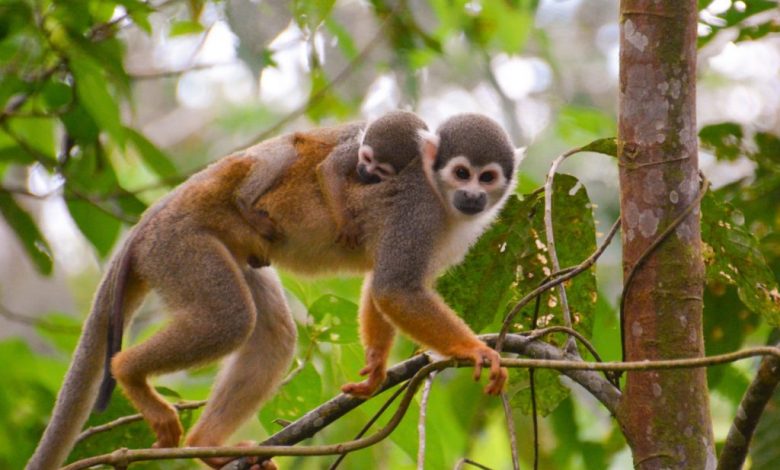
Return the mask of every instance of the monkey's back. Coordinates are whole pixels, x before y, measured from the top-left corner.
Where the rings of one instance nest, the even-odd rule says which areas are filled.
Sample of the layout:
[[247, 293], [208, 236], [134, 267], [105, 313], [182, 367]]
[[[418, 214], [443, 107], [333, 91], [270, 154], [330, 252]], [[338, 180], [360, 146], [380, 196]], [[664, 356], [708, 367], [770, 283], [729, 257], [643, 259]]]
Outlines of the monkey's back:
[[370, 250], [364, 246], [356, 249], [348, 249], [336, 243], [337, 229], [334, 219], [327, 206], [317, 178], [317, 167], [330, 153], [336, 145], [349, 138], [356, 138], [361, 128], [357, 123], [297, 133], [292, 136], [297, 155], [296, 160], [277, 184], [259, 199], [256, 208], [266, 210], [282, 234], [281, 240], [273, 242], [269, 247], [268, 256], [273, 264], [292, 270], [299, 274], [317, 275], [339, 272], [364, 272], [371, 268]]

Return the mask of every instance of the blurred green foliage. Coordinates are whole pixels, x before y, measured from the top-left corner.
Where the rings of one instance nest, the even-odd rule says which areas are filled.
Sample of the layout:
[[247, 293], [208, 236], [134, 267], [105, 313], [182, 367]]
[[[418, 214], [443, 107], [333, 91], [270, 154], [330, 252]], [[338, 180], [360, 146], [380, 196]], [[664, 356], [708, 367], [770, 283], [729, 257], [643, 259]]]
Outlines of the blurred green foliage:
[[[186, 178], [194, 164], [184, 165], [127, 122], [134, 105], [137, 81], [126, 72], [126, 44], [120, 32], [127, 27], [170, 38], [207, 33], [201, 17], [207, 2], [201, 0], [150, 2], [135, 0], [0, 0], [0, 182], [0, 212], [40, 274], [50, 276], [54, 266], [51, 246], [22, 200], [30, 190], [11, 176], [41, 170], [54, 179], [75, 224], [102, 259], [114, 249], [122, 230], [137, 219], [153, 198], [127, 189], [128, 175], [163, 190]], [[705, 127], [700, 134], [702, 145], [722, 160], [750, 159], [757, 167], [752, 178], [730, 184], [706, 196], [703, 207], [703, 237], [708, 246], [708, 284], [704, 300], [707, 353], [732, 351], [778, 322], [777, 276], [780, 272], [780, 141], [775, 135], [728, 122]], [[473, 57], [523, 53], [532, 41], [543, 56], [547, 37], [533, 26], [539, 2], [531, 0], [435, 0], [429, 3], [433, 21], [422, 21], [400, 2], [370, 1], [371, 9], [393, 52], [384, 66], [403, 73], [405, 95], [417, 98], [420, 92], [419, 73], [434, 62], [448, 61], [447, 44], [457, 37], [465, 37]], [[278, 419], [294, 420], [335, 393], [341, 384], [356, 379], [363, 360], [356, 324], [359, 279], [311, 281], [283, 274], [285, 288], [307, 317], [299, 325], [298, 368], [245, 433], [256, 440], [279, 429]], [[511, 199], [495, 227], [483, 237], [464, 263], [439, 280], [439, 291], [476, 331], [495, 331], [507, 310], [549, 273], [542, 220], [543, 204], [533, 176], [521, 175], [520, 194]], [[55, 312], [37, 321], [40, 340], [54, 353], [41, 354], [17, 338], [0, 342], [0, 359], [5, 365], [0, 378], [0, 468], [22, 468], [43, 430], [76, 338], [77, 321]], [[426, 463], [429, 468], [449, 468], [464, 455], [494, 468], [508, 468], [508, 446], [497, 401], [485, 398], [465, 370], [441, 373], [435, 381], [429, 406]], [[542, 413], [549, 416], [541, 460], [549, 468], [603, 469], [625, 445], [617, 427], [608, 422], [600, 435], [588, 424], [609, 419], [578, 403], [553, 371], [537, 371], [535, 380]], [[590, 198], [575, 177], [559, 175], [555, 183], [554, 222], [558, 254], [563, 268], [580, 262], [595, 249], [596, 231]], [[565, 284], [578, 329], [614, 357], [619, 348], [615, 318], [615, 307], [600, 294], [593, 269]], [[350, 94], [332, 87], [335, 78], [313, 52], [309, 58], [310, 87], [304, 114], [314, 122], [346, 119], [357, 114], [364, 88]], [[353, 36], [353, 27], [333, 17], [334, 0], [295, 0], [288, 14], [303, 31], [325, 30], [337, 43], [342, 59], [359, 67], [362, 53]], [[561, 106], [553, 126], [557, 138], [577, 146], [615, 133], [614, 116], [580, 99]], [[348, 456], [343, 468], [371, 468], [380, 460], [390, 468], [415, 468], [417, 444], [416, 403], [388, 442]], [[778, 5], [775, 1], [733, 2], [698, 39], [701, 47], [726, 28], [737, 31], [737, 41], [754, 39], [777, 31], [776, 21], [745, 22]], [[147, 447], [153, 440], [145, 424], [139, 422], [91, 437], [76, 447], [71, 460], [124, 447]], [[513, 372], [511, 389], [519, 430], [522, 461], [530, 462], [528, 373]], [[377, 410], [384, 398], [379, 396], [312, 439], [319, 444], [349, 440]], [[711, 386], [735, 406], [748, 380], [742, 369], [725, 366], [710, 370]], [[232, 130], [252, 130], [279, 117], [273, 109], [237, 108], [231, 115], [217, 117], [216, 123]], [[204, 398], [213, 373], [211, 368], [191, 373], [171, 386], [172, 400]], [[237, 54], [254, 74], [277, 64], [265, 44], [238, 44]], [[757, 468], [773, 468], [777, 424], [758, 435]], [[117, 392], [107, 413], [91, 417], [89, 427], [132, 413], [130, 405]], [[560, 324], [560, 306], [553, 294], [544, 294], [538, 324]], [[165, 6], [183, 4], [187, 13], [170, 19], [167, 31], [156, 31], [151, 14], [166, 14]], [[333, 459], [280, 458], [282, 468], [323, 468]], [[137, 464], [134, 468], [192, 468], [190, 461]], [[416, 351], [414, 345], [400, 338], [392, 356], [399, 360]], [[589, 150], [614, 154], [614, 140], [600, 140]], [[531, 328], [531, 311], [526, 307], [515, 322], [525, 330]], [[198, 411], [182, 414], [186, 426], [197, 418]], [[468, 73], [479, 73], [470, 61]], [[771, 422], [780, 422], [776, 409]], [[699, 0], [700, 9], [712, 2]]]

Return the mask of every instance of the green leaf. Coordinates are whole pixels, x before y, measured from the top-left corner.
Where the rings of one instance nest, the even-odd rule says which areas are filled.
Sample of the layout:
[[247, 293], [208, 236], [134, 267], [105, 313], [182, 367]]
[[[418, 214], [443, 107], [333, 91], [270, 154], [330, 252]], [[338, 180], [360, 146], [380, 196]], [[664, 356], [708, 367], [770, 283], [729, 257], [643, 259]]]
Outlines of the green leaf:
[[154, 387], [157, 392], [164, 396], [178, 400], [182, 400], [182, 396], [176, 391], [168, 387], [160, 386], [159, 385]]
[[94, 119], [85, 108], [77, 103], [70, 110], [60, 117], [67, 131], [69, 136], [82, 145], [87, 144], [91, 144], [98, 139], [100, 131]]
[[262, 425], [270, 432], [278, 430], [278, 425], [273, 422], [277, 419], [293, 421], [320, 404], [322, 400], [322, 381], [318, 372], [311, 363], [307, 363], [297, 375], [288, 383], [281, 388], [271, 400], [260, 411], [259, 418]]
[[780, 326], [780, 294], [777, 283], [760, 250], [759, 242], [743, 225], [742, 215], [729, 204], [721, 202], [713, 192], [707, 192], [702, 201], [702, 217], [701, 226], [708, 283], [715, 282], [736, 286], [740, 300], [752, 311], [759, 314], [772, 326]]
[[67, 202], [68, 209], [73, 219], [81, 231], [96, 249], [101, 257], [105, 258], [109, 255], [114, 244], [118, 238], [122, 224], [119, 220], [94, 206], [92, 203], [79, 199], [70, 198]]
[[125, 131], [129, 139], [135, 147], [143, 160], [155, 173], [164, 178], [175, 177], [178, 173], [176, 167], [169, 159], [165, 153], [163, 152], [143, 135], [134, 129], [125, 127]]
[[15, 144], [10, 146], [4, 146], [0, 147], [0, 162], [11, 162], [26, 165], [34, 163], [36, 161], [30, 153]]
[[309, 308], [309, 312], [318, 324], [318, 326], [324, 329], [319, 337], [320, 341], [335, 343], [352, 343], [358, 341], [357, 309], [357, 305], [343, 298], [333, 295], [324, 295], [315, 301]]
[[324, 70], [318, 66], [313, 68], [310, 77], [312, 81], [311, 90], [309, 98], [310, 105], [307, 109], [306, 113], [309, 118], [316, 122], [318, 122], [327, 117], [339, 117], [343, 118], [347, 116], [351, 113], [351, 108], [334, 93], [332, 88], [328, 88], [329, 82]]
[[72, 102], [73, 98], [73, 90], [69, 85], [61, 81], [53, 80], [55, 81], [48, 81], [44, 86], [42, 93], [45, 102], [49, 110], [56, 111], [66, 106]]
[[[717, 15], [713, 19], [706, 22], [706, 26], [711, 30], [706, 34], [697, 37], [697, 45], [700, 48], [712, 40], [718, 32], [724, 29], [736, 26], [740, 33], [737, 40], [751, 39], [751, 33], [754, 29], [754, 25], [746, 24], [745, 20], [750, 17], [769, 10], [776, 10], [778, 6], [777, 0], [750, 0], [741, 2], [732, 2], [727, 10]], [[771, 19], [763, 24], [772, 23], [775, 21]], [[741, 31], [746, 31], [744, 35]]]
[[325, 25], [327, 28], [336, 39], [340, 49], [348, 60], [354, 60], [357, 56], [359, 52], [348, 29], [343, 26], [332, 17], [328, 16], [325, 20]]
[[147, 33], [151, 33], [152, 29], [151, 25], [148, 19], [149, 14], [154, 13], [154, 8], [146, 2], [137, 0], [118, 0], [117, 2], [125, 7], [126, 10], [130, 15], [134, 23]]
[[100, 127], [108, 132], [121, 147], [125, 140], [124, 128], [121, 123], [119, 108], [118, 104], [109, 91], [105, 75], [101, 66], [85, 55], [79, 54], [73, 54], [69, 63], [74, 75], [76, 92], [79, 100], [85, 109]]
[[700, 130], [699, 135], [702, 147], [714, 151], [717, 158], [725, 160], [733, 160], [746, 153], [743, 148], [743, 131], [741, 125], [731, 122], [726, 122], [705, 126]]
[[335, 0], [293, 0], [292, 8], [296, 21], [301, 28], [307, 28], [313, 31], [328, 17], [335, 3]]
[[[481, 331], [495, 320], [498, 313], [503, 314], [527, 292], [531, 291], [551, 272], [544, 235], [543, 213], [544, 209], [543, 193], [538, 192], [518, 198], [512, 195], [499, 216], [498, 220], [480, 239], [461, 265], [455, 267], [439, 280], [437, 287], [447, 301], [475, 331]], [[556, 176], [553, 188], [553, 224], [558, 256], [562, 268], [578, 264], [595, 250], [595, 226], [587, 193], [574, 177], [562, 174]], [[578, 329], [589, 337], [597, 296], [593, 271], [587, 271], [566, 284], [570, 307]], [[539, 327], [559, 323], [562, 314], [556, 292], [550, 291], [543, 296]], [[526, 329], [530, 328], [530, 313], [525, 311], [516, 321]]]
[[15, 135], [24, 142], [23, 150], [32, 156], [37, 160], [54, 162], [56, 160], [55, 153], [55, 120], [51, 118], [28, 117], [24, 118], [10, 119], [9, 126], [14, 135]]
[[173, 23], [170, 28], [169, 32], [169, 36], [172, 37], [195, 34], [198, 34], [204, 31], [204, 27], [200, 22], [196, 21], [179, 21]]
[[0, 362], [4, 365], [3, 372], [0, 376], [0, 449], [0, 468], [15, 469], [24, 467], [43, 431], [55, 399], [57, 388], [64, 372], [64, 366], [58, 362], [33, 353], [23, 339], [15, 338], [0, 342]]
[[51, 251], [48, 243], [40, 232], [32, 217], [20, 206], [9, 193], [0, 191], [0, 211], [8, 224], [13, 229], [37, 270], [42, 274], [47, 276], [51, 274], [53, 266], [53, 261]]
[[[112, 452], [121, 447], [134, 448], [150, 448], [156, 439], [149, 426], [145, 421], [138, 421], [115, 427], [105, 432], [98, 433], [79, 443], [70, 454], [68, 462], [72, 462], [80, 459]], [[101, 413], [92, 413], [86, 424], [85, 428], [101, 425], [128, 415], [136, 414], [138, 412], [119, 390], [113, 393], [107, 409]]]
[[[737, 350], [742, 346], [748, 335], [758, 327], [761, 319], [760, 315], [749, 310], [740, 299], [735, 286], [727, 285], [717, 278], [708, 280], [704, 293], [704, 309], [703, 322], [705, 351], [707, 355], [714, 355], [726, 353]], [[719, 391], [732, 398], [735, 393], [727, 393], [735, 388], [739, 389], [736, 393], [740, 395], [744, 392], [744, 387], [740, 388], [743, 381], [736, 381], [731, 378], [729, 372], [733, 365], [722, 365], [707, 368], [708, 383], [711, 388], [724, 389]], [[728, 383], [724, 385], [724, 377]]]
[[613, 157], [617, 157], [617, 143], [615, 137], [606, 138], [598, 139], [582, 147], [581, 151], [601, 153]]
[[81, 328], [81, 322], [72, 316], [62, 313], [51, 313], [44, 316], [40, 317], [40, 322], [36, 326], [36, 330], [40, 336], [47, 339], [49, 343], [61, 351], [68, 354], [75, 350]]
[[[536, 393], [537, 409], [541, 416], [548, 416], [564, 400], [569, 396], [569, 389], [561, 385], [559, 379], [559, 372], [547, 369], [535, 369], [534, 378]], [[529, 373], [528, 369], [510, 369], [508, 392], [512, 397], [511, 402], [512, 407], [527, 415], [531, 413], [531, 394]]]

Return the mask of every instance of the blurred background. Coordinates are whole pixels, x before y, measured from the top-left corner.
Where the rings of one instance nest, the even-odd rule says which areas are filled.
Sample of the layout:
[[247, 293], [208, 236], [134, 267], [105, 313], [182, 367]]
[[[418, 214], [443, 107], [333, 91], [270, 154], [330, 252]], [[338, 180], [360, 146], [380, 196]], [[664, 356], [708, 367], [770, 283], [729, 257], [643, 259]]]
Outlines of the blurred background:
[[[618, 87], [618, 1], [585, 0], [279, 1], [42, 1], [4, 0], [0, 4], [0, 204], [0, 356], [0, 468], [21, 468], [40, 435], [105, 262], [142, 210], [191, 173], [223, 155], [279, 133], [358, 119], [371, 119], [397, 107], [418, 112], [432, 128], [456, 112], [482, 112], [501, 122], [517, 146], [527, 146], [518, 192], [527, 193], [541, 185], [551, 159], [569, 148], [616, 134]], [[764, 256], [777, 277], [780, 215], [780, 140], [780, 14], [774, 1], [699, 0], [698, 115], [702, 141], [699, 163], [717, 190], [740, 211], [738, 221], [762, 241]], [[280, 429], [274, 418], [294, 419], [336, 393], [339, 384], [356, 378], [362, 360], [353, 315], [360, 279], [306, 280], [283, 275], [303, 333], [298, 350], [300, 372], [238, 437], [259, 439]], [[493, 468], [512, 468], [500, 405], [483, 397], [463, 372], [436, 379], [429, 405], [428, 468], [451, 468], [464, 456]], [[630, 453], [607, 413], [573, 385], [573, 395], [560, 401], [540, 423], [541, 468], [631, 468]], [[707, 352], [733, 350], [745, 343], [764, 343], [772, 332], [739, 299], [734, 288], [712, 284], [705, 301], [725, 308], [707, 310]], [[589, 192], [599, 240], [619, 214], [617, 167], [609, 156], [588, 154], [567, 160], [561, 171], [575, 175]], [[615, 311], [622, 282], [619, 239], [599, 262], [597, 274], [599, 292], [593, 339], [605, 359], [619, 359], [619, 336]], [[416, 415], [413, 410], [389, 442], [347, 457], [342, 468], [416, 468]], [[716, 439], [723, 440], [753, 364], [743, 363], [710, 371]], [[159, 381], [172, 400], [205, 398], [215, 368], [163, 377]], [[142, 424], [87, 441], [76, 453], [83, 455], [152, 443]], [[320, 443], [350, 439], [379, 406], [375, 402], [328, 429], [314, 440]], [[153, 299], [144, 305], [129, 335], [134, 342], [151, 334], [159, 325], [161, 305]], [[344, 316], [324, 327], [306, 321], [329, 295], [344, 301]], [[531, 461], [530, 417], [518, 405], [516, 415], [522, 460]], [[767, 445], [753, 461], [754, 468], [770, 468], [780, 462], [780, 447]], [[325, 468], [334, 460], [279, 458], [281, 468]], [[133, 412], [117, 393], [105, 420]], [[192, 468], [191, 461], [137, 465], [152, 468]], [[414, 352], [411, 342], [399, 341], [396, 360]], [[322, 340], [321, 334], [343, 332], [339, 341]]]

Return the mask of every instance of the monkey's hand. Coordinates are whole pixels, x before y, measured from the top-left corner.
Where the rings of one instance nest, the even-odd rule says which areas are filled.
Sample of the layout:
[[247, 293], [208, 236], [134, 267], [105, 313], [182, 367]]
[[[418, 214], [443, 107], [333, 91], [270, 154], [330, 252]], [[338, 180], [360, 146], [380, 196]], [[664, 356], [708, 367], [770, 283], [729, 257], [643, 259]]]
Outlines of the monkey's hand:
[[339, 233], [336, 242], [350, 249], [355, 249], [362, 243], [363, 235], [363, 230], [362, 225], [358, 222], [356, 218], [350, 215], [351, 216], [346, 217], [344, 221], [340, 226]]
[[362, 377], [368, 375], [367, 380], [357, 383], [352, 383], [346, 384], [341, 387], [341, 392], [362, 398], [368, 398], [376, 392], [385, 380], [386, 376], [385, 361], [380, 359], [373, 360], [369, 359], [367, 365], [359, 372]]
[[476, 382], [480, 380], [483, 365], [488, 365], [490, 368], [489, 383], [484, 387], [484, 392], [490, 395], [499, 395], [502, 391], [508, 376], [507, 369], [500, 366], [501, 356], [494, 350], [484, 345], [471, 353], [469, 358], [475, 362], [473, 378]]

